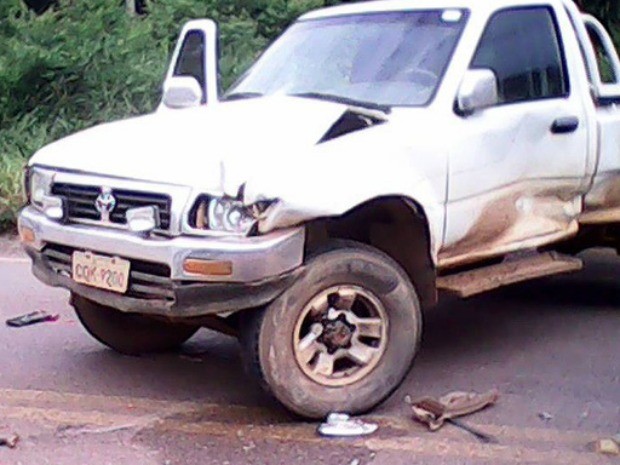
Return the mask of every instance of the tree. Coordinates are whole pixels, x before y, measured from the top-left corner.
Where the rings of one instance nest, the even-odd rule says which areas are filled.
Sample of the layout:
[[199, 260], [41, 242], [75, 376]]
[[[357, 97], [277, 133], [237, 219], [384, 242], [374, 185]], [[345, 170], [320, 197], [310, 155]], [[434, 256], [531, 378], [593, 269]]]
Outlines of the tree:
[[620, 21], [620, 2], [617, 0], [575, 0], [581, 9], [592, 14], [602, 21], [608, 26], [617, 25]]

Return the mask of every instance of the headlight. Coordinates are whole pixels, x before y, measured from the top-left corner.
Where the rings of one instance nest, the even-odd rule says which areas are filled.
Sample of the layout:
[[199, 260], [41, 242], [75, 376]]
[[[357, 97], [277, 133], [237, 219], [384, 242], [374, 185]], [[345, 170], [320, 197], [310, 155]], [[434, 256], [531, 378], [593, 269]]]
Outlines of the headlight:
[[228, 198], [215, 198], [201, 195], [192, 209], [189, 219], [189, 223], [191, 227], [201, 230], [208, 230], [243, 235], [247, 235], [252, 232], [262, 214], [272, 202], [263, 202], [250, 206], [245, 206], [241, 201]]
[[251, 208], [247, 207], [241, 202], [237, 200], [219, 198], [203, 199], [199, 200], [199, 203], [196, 212], [196, 217], [195, 226], [200, 229], [209, 229], [213, 231], [229, 232], [235, 234], [249, 234], [256, 223], [256, 219]]
[[209, 202], [208, 211], [208, 224], [210, 229], [244, 234], [249, 232], [256, 222], [251, 210], [238, 201], [223, 199], [213, 199]]
[[29, 197], [32, 204], [41, 208], [43, 207], [43, 200], [47, 194], [48, 196], [51, 185], [51, 181], [50, 177], [35, 169], [31, 169], [29, 172], [29, 178], [28, 182], [29, 186]]

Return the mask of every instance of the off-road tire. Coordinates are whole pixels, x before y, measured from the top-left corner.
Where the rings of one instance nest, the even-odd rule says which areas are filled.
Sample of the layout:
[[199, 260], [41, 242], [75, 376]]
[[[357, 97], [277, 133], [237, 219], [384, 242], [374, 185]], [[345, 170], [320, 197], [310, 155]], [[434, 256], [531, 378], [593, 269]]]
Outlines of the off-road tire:
[[[307, 418], [324, 418], [327, 413], [337, 411], [356, 414], [368, 411], [386, 399], [400, 384], [408, 372], [418, 349], [421, 336], [422, 320], [419, 300], [411, 281], [403, 270], [393, 259], [377, 249], [351, 241], [335, 241], [326, 247], [312, 254], [306, 263], [304, 272], [294, 284], [264, 309], [245, 313], [242, 321], [240, 339], [245, 370], [258, 381], [264, 389], [294, 413]], [[306, 375], [298, 363], [295, 355], [293, 333], [302, 311], [314, 296], [331, 287], [346, 284], [362, 287], [372, 292], [384, 306], [389, 320], [387, 345], [381, 358], [373, 370], [353, 384], [339, 387], [321, 385]]]
[[80, 321], [85, 329], [94, 339], [120, 353], [128, 355], [136, 355], [173, 350], [185, 342], [195, 334], [199, 328], [194, 326], [164, 322], [138, 314], [124, 313], [116, 309], [95, 303], [74, 294], [70, 300]]

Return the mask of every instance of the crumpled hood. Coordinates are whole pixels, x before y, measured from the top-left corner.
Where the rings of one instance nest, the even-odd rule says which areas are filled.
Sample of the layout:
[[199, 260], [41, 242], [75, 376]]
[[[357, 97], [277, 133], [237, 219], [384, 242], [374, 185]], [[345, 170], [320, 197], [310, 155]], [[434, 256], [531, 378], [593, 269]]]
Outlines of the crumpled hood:
[[35, 154], [30, 163], [49, 167], [111, 176], [195, 187], [206, 192], [235, 194], [250, 174], [255, 177], [263, 172], [271, 176], [278, 175], [274, 165], [280, 157], [296, 157], [313, 147], [346, 110], [346, 106], [329, 102], [283, 96], [226, 102], [209, 107], [176, 111], [166, 110], [149, 115], [101, 125], [80, 132], [48, 145]]

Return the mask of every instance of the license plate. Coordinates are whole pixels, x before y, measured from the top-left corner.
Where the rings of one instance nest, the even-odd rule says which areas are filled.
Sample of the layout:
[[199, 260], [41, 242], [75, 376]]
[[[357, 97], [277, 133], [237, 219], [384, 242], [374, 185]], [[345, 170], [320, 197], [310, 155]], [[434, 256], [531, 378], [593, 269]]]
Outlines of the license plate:
[[126, 293], [128, 286], [130, 267], [130, 262], [116, 257], [107, 257], [94, 254], [87, 252], [79, 252], [77, 251], [73, 253], [72, 266], [72, 277], [75, 282], [89, 286], [107, 290], [119, 293]]

